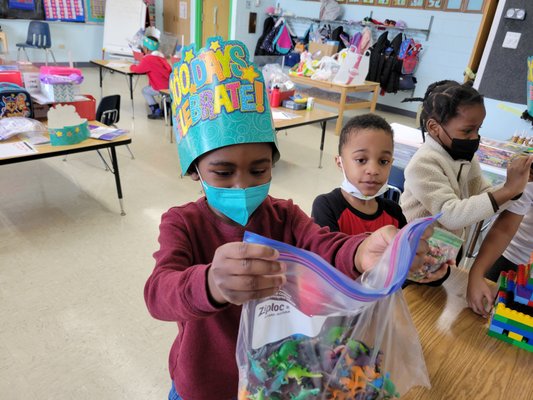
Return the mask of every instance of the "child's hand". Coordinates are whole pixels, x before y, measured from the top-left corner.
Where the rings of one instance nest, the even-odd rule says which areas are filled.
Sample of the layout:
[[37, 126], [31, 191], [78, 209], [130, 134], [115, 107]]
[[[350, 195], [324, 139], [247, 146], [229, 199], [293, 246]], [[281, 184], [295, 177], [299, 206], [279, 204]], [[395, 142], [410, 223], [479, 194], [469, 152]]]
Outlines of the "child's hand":
[[[361, 273], [371, 269], [379, 261], [383, 254], [383, 253], [399, 230], [395, 227], [390, 225], [378, 229], [365, 239], [359, 246], [356, 252], [354, 262], [357, 270]], [[416, 254], [410, 270], [420, 270], [423, 264], [424, 255], [430, 250], [426, 240], [433, 234], [433, 228], [429, 226], [425, 231], [418, 245]]]
[[422, 284], [427, 283], [433, 282], [441, 279], [445, 276], [448, 270], [452, 265], [455, 266], [455, 260], [449, 260], [441, 265], [438, 270], [437, 270], [433, 272], [427, 272], [423, 278], [419, 280], [415, 281]]
[[493, 302], [494, 302], [495, 294], [488, 286], [482, 275], [476, 274], [470, 274], [467, 287], [467, 301], [470, 308], [475, 312], [486, 318], [491, 310]]
[[212, 264], [208, 271], [208, 288], [213, 299], [218, 303], [222, 304], [227, 302], [239, 305], [249, 300], [266, 297], [277, 292], [286, 281], [286, 266], [276, 260], [279, 256], [279, 252], [271, 247], [255, 244], [250, 244], [242, 242], [232, 242], [220, 246], [215, 253]]
[[398, 230], [395, 226], [390, 225], [381, 228], [375, 231], [360, 243], [355, 254], [354, 261], [355, 266], [358, 272], [362, 273], [373, 268], [381, 258], [385, 250], [392, 241]]
[[507, 178], [504, 187], [508, 189], [513, 196], [513, 197], [523, 192], [524, 189], [529, 179], [531, 170], [531, 165], [533, 161], [533, 155], [531, 156], [523, 156], [517, 157], [509, 161], [507, 168]]

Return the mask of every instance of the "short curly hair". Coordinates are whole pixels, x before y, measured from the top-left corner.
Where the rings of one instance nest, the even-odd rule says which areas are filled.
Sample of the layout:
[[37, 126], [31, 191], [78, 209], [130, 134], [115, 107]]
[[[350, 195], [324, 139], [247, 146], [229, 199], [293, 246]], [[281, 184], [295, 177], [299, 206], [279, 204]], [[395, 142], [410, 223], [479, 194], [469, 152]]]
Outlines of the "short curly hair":
[[349, 139], [352, 134], [356, 133], [360, 130], [367, 129], [383, 130], [385, 132], [390, 134], [393, 140], [393, 132], [392, 128], [386, 120], [380, 116], [376, 114], [369, 113], [351, 118], [344, 126], [341, 131], [339, 139], [338, 151], [340, 155], [342, 149]]

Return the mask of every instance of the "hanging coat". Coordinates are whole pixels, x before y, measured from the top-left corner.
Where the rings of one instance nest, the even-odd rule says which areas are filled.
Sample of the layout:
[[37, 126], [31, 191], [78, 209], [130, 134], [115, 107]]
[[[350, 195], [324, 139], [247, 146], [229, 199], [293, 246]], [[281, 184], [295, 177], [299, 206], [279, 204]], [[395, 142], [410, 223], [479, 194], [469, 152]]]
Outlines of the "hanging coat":
[[264, 41], [267, 35], [274, 29], [275, 25], [275, 21], [274, 17], [270, 16], [265, 19], [263, 27], [263, 32], [257, 42], [254, 55], [266, 55], [270, 54], [266, 52], [262, 47]]
[[380, 79], [380, 85], [383, 91], [390, 93], [396, 93], [399, 88], [399, 79], [402, 69], [403, 60], [399, 59], [398, 57], [401, 45], [404, 39], [402, 33], [398, 33], [391, 42], [389, 48], [387, 49]]
[[380, 82], [381, 73], [385, 59], [385, 50], [389, 47], [390, 43], [388, 39], [388, 34], [386, 30], [385, 32], [381, 34], [375, 44], [369, 49], [371, 53], [370, 55], [369, 68], [368, 74], [365, 80], [376, 82]]

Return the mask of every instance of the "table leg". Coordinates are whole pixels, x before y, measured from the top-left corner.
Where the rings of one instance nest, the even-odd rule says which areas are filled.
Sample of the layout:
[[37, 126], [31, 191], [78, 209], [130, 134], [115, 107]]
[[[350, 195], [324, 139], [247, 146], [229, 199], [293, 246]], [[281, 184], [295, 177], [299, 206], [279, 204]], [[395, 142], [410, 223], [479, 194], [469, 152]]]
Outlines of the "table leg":
[[165, 126], [168, 126], [168, 119], [167, 102], [167, 96], [165, 95], [162, 96], [163, 107], [165, 123]]
[[376, 85], [373, 92], [372, 99], [371, 103], [370, 112], [375, 112], [377, 101], [378, 96], [379, 92], [379, 85]]
[[325, 139], [326, 127], [327, 121], [323, 121], [321, 122], [320, 122], [322, 129], [321, 141], [320, 146], [320, 155], [318, 168], [322, 168], [322, 162], [324, 145]]
[[103, 96], [103, 70], [102, 66], [99, 66], [99, 76], [100, 94], [100, 98], [104, 97]]
[[122, 216], [126, 215], [123, 205], [123, 198], [120, 179], [118, 163], [115, 146], [110, 147], [112, 162], [113, 167], [113, 171], [115, 178], [115, 180], [120, 207]]
[[343, 116], [346, 100], [347, 92], [346, 88], [342, 88], [341, 90], [340, 103], [338, 107], [338, 117], [335, 131], [336, 135], [340, 135], [341, 129], [342, 131]]
[[134, 107], [133, 92], [134, 88], [133, 87], [133, 75], [131, 74], [129, 74], [129, 79], [130, 97], [132, 105], [132, 119], [134, 119]]

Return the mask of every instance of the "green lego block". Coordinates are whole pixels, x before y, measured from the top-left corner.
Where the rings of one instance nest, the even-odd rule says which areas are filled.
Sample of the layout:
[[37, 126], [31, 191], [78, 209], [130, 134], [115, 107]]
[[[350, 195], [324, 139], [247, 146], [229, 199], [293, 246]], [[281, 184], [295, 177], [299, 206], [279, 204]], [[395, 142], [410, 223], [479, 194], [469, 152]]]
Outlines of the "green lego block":
[[494, 314], [493, 318], [503, 323], [531, 332], [533, 332], [533, 326], [523, 324], [514, 320], [511, 320], [500, 315], [496, 314]]

